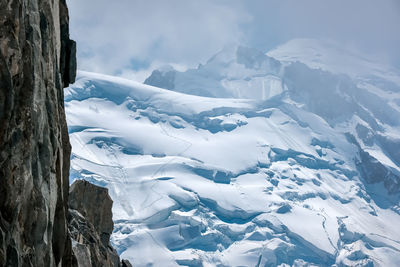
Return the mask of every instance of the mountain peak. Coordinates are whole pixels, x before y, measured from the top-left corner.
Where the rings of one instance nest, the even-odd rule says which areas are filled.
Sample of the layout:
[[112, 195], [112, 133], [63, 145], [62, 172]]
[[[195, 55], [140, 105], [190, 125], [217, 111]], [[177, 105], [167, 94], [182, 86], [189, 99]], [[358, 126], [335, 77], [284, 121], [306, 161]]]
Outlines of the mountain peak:
[[[176, 70], [166, 71], [156, 70], [145, 80], [145, 84], [156, 86], [167, 89], [201, 96], [214, 97], [259, 98], [264, 99], [270, 96], [281, 93], [283, 89], [279, 87], [279, 79], [278, 74], [282, 65], [276, 60], [266, 55], [259, 50], [238, 45], [229, 45], [217, 53], [208, 60], [206, 64], [194, 69], [190, 69], [184, 72], [174, 71]], [[250, 85], [243, 88], [244, 83], [248, 83]], [[266, 77], [261, 80], [260, 77]], [[273, 91], [272, 95], [268, 93]]]
[[165, 65], [153, 71], [149, 77], [144, 81], [144, 84], [150, 85], [166, 89], [173, 90], [175, 87], [175, 75], [177, 71], [171, 66], [169, 65]]
[[321, 39], [294, 39], [287, 42], [268, 52], [267, 55], [276, 59], [284, 63], [301, 62], [314, 69], [320, 69], [338, 74], [344, 74], [357, 79], [362, 79], [375, 77], [400, 84], [400, 71], [391, 66], [379, 61], [376, 57], [362, 55], [350, 47], [346, 47], [331, 40]]

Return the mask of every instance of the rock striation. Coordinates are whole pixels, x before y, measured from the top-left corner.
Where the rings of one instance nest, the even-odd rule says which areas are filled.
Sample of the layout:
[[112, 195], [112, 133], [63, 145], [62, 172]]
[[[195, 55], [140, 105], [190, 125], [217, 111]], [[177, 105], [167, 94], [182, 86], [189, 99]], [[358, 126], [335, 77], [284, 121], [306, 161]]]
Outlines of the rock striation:
[[72, 240], [72, 248], [74, 253], [77, 257], [78, 265], [81, 267], [98, 266], [111, 267], [124, 266], [120, 263], [118, 255], [110, 243], [110, 237], [113, 230], [112, 211], [112, 201], [108, 193], [108, 189], [94, 185], [84, 180], [76, 180], [70, 189], [69, 207], [70, 207], [68, 219], [69, 224], [69, 229]]
[[70, 148], [64, 111], [63, 96], [63, 88], [74, 82], [76, 65], [75, 54], [75, 43], [69, 39], [68, 28], [68, 12], [65, 1], [35, 0], [0, 1], [0, 154], [0, 266], [56, 266], [63, 262], [63, 257], [68, 249], [70, 241], [67, 234], [68, 191], [69, 185], [69, 166]]
[[[90, 223], [90, 219], [86, 220], [78, 211], [68, 212], [70, 147], [64, 109], [63, 88], [74, 82], [76, 73], [76, 43], [69, 38], [69, 22], [68, 11], [65, 0], [1, 0], [0, 5], [0, 266], [80, 266], [79, 255], [73, 254], [77, 250], [71, 245], [76, 243], [71, 240], [68, 229], [68, 221], [79, 224], [82, 220], [95, 230], [100, 230], [99, 239], [104, 241], [108, 240], [112, 225], [108, 199], [107, 214], [97, 214], [97, 216], [109, 216], [100, 224]], [[96, 214], [85, 209], [84, 215], [96, 218]], [[114, 266], [101, 263], [92, 266]], [[72, 237], [78, 236], [77, 232], [72, 232]], [[106, 228], [96, 228], [106, 224]], [[107, 243], [106, 249], [111, 250]], [[75, 224], [69, 228], [74, 229]]]

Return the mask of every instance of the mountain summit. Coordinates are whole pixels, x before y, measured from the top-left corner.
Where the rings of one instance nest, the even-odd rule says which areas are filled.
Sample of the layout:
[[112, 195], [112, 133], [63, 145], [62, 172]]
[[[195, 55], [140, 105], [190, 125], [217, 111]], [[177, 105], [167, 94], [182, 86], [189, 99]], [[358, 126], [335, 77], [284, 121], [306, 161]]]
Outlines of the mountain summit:
[[209, 59], [205, 65], [201, 65], [196, 69], [190, 69], [185, 72], [180, 72], [170, 68], [165, 72], [165, 68], [154, 70], [151, 76], [146, 79], [144, 83], [150, 85], [189, 94], [211, 97], [230, 98], [266, 99], [282, 92], [280, 74], [281, 66], [280, 62], [268, 56], [257, 50], [241, 46], [229, 46]]

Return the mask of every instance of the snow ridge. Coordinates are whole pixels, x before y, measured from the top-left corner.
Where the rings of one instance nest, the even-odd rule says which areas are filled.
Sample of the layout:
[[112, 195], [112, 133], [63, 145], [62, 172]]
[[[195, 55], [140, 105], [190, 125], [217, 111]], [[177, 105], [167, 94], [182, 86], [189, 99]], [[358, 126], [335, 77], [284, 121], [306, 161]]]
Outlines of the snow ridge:
[[[232, 47], [219, 53], [199, 68], [182, 72], [164, 67], [151, 82], [158, 84], [168, 84], [168, 90], [104, 75], [80, 72], [76, 83], [65, 90], [65, 104], [72, 147], [71, 180], [85, 179], [108, 188], [114, 203], [113, 210], [115, 226], [112, 240], [122, 257], [130, 259], [137, 266], [298, 266], [355, 266], [393, 266], [400, 265], [400, 231], [396, 225], [400, 220], [399, 196], [400, 182], [400, 89], [395, 72], [379, 65], [358, 72], [342, 71], [337, 62], [333, 64], [331, 58], [344, 52], [313, 40], [295, 40], [265, 55], [257, 50], [241, 47]], [[170, 72], [174, 73], [165, 82], [162, 75]], [[364, 61], [356, 56], [345, 56], [354, 61]], [[319, 59], [321, 66], [311, 65], [315, 58]]]

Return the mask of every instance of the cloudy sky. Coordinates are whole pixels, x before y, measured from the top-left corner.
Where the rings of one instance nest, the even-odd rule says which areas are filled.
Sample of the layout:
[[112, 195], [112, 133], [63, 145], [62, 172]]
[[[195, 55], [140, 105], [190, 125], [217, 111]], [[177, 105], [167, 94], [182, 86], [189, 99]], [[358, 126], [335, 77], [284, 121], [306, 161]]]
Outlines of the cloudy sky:
[[321, 38], [330, 39], [400, 68], [400, 1], [394, 0], [221, 0], [67, 0], [70, 11], [70, 30], [72, 38], [78, 42], [78, 69], [126, 77], [134, 80], [143, 81], [153, 69], [165, 64], [170, 64], [181, 70], [199, 65], [228, 44], [240, 44], [266, 51], [293, 38]]

